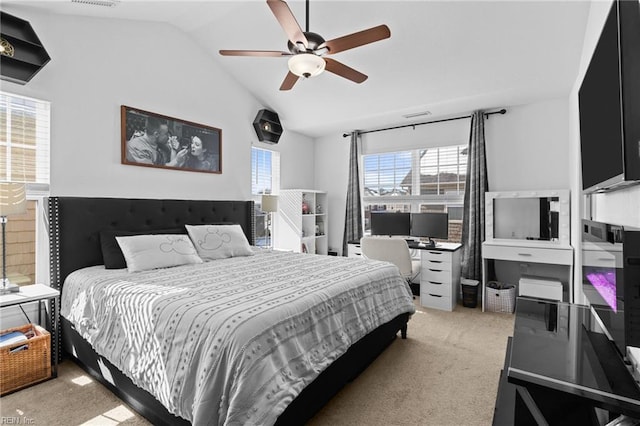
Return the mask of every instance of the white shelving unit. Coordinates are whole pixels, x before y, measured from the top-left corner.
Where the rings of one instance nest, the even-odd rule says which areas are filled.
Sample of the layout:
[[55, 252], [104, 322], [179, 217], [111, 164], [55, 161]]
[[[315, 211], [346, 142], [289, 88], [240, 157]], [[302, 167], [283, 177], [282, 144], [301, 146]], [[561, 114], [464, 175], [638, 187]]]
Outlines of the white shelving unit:
[[[276, 221], [275, 249], [290, 250], [296, 252], [304, 252], [312, 254], [328, 254], [328, 216], [327, 193], [322, 191], [297, 189], [280, 190], [278, 204], [278, 213]], [[302, 207], [306, 204], [306, 208]]]

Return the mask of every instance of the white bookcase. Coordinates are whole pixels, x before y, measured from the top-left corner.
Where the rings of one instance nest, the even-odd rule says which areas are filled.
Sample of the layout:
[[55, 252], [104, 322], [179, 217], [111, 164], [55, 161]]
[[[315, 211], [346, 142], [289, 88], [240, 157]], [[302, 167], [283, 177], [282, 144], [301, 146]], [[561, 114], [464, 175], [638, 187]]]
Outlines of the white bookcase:
[[276, 233], [274, 241], [275, 249], [288, 250], [296, 252], [305, 252], [313, 254], [328, 254], [328, 216], [327, 193], [322, 191], [294, 189], [280, 190], [278, 198], [278, 214], [276, 220]]

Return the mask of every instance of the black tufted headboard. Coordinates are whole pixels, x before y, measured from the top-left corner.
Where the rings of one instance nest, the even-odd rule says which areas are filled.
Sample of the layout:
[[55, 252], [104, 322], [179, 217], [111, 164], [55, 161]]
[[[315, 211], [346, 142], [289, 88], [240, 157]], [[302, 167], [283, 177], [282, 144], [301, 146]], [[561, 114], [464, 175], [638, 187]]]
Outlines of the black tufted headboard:
[[250, 244], [254, 245], [255, 238], [254, 201], [167, 200], [145, 199], [60, 197], [49, 197], [50, 261], [51, 286], [60, 290], [67, 275], [80, 268], [103, 264], [99, 234], [101, 230], [108, 229], [134, 231], [174, 228], [187, 224], [197, 225], [210, 223], [231, 222], [240, 224]]

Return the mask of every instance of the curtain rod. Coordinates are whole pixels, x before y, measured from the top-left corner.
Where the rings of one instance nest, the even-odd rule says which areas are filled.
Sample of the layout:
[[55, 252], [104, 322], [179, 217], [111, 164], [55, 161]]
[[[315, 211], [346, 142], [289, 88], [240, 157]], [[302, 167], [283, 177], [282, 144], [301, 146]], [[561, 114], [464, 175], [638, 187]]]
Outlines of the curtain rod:
[[[438, 123], [462, 119], [471, 118], [471, 114], [466, 116], [462, 116], [432, 121], [412, 124], [401, 125], [397, 126], [365, 131], [361, 131], [360, 134], [373, 133], [375, 132], [391, 130], [408, 127], [413, 127], [421, 125]], [[489, 112], [484, 113], [485, 117], [495, 114], [505, 114], [507, 110], [503, 108], [497, 111]], [[353, 134], [353, 132], [348, 133], [344, 133], [342, 137], [347, 137]]]

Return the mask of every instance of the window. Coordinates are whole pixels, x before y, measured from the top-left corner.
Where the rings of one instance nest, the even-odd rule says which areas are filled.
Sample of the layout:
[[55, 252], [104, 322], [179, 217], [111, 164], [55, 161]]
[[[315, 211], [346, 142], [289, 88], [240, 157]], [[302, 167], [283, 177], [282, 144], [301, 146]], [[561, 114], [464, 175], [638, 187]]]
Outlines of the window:
[[252, 147], [251, 167], [252, 197], [256, 204], [256, 245], [261, 246], [271, 246], [270, 236], [272, 232], [272, 228], [268, 222], [268, 215], [261, 210], [261, 195], [266, 194], [276, 194], [279, 192], [280, 180], [280, 156], [279, 152], [258, 148]]
[[50, 103], [0, 91], [0, 181], [25, 182], [27, 191], [27, 210], [26, 214], [9, 217], [6, 225], [7, 241], [7, 274], [12, 282], [21, 285], [47, 281], [48, 272], [48, 244], [44, 219], [44, 197], [49, 195]]
[[363, 202], [365, 225], [365, 232], [370, 231], [369, 220], [371, 211], [431, 212], [449, 212], [449, 241], [459, 242], [461, 238], [462, 210], [463, 205], [467, 165], [466, 145], [447, 146], [386, 153], [363, 155]]

